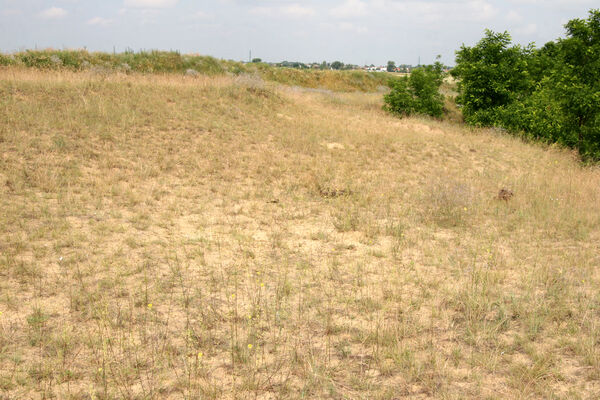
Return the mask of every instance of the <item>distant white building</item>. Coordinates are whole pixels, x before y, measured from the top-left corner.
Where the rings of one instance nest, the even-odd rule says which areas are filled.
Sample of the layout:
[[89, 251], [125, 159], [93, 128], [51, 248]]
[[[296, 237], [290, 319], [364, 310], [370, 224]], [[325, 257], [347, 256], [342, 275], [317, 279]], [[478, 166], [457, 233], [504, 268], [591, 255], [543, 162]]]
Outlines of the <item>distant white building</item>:
[[387, 67], [383, 66], [372, 66], [367, 68], [368, 71], [377, 72], [385, 72], [387, 71]]

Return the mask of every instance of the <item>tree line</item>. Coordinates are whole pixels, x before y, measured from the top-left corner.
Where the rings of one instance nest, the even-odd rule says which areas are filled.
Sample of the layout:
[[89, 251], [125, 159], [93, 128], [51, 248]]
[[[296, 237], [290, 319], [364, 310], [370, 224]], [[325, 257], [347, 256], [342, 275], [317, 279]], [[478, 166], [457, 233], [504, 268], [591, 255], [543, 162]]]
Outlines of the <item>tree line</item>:
[[[459, 95], [456, 99], [466, 123], [475, 126], [495, 126], [516, 134], [577, 149], [584, 160], [600, 160], [600, 10], [591, 10], [587, 19], [573, 19], [565, 25], [566, 37], [549, 42], [539, 49], [533, 45], [523, 46], [513, 44], [509, 32], [498, 33], [487, 30], [483, 38], [475, 45], [471, 47], [463, 45], [456, 53], [456, 66], [450, 73], [457, 79]], [[417, 112], [439, 117], [443, 114], [443, 97], [431, 87], [440, 87], [443, 77], [442, 71], [434, 65], [421, 68], [417, 75], [391, 81], [391, 92], [385, 96], [385, 107], [390, 111], [404, 115]]]

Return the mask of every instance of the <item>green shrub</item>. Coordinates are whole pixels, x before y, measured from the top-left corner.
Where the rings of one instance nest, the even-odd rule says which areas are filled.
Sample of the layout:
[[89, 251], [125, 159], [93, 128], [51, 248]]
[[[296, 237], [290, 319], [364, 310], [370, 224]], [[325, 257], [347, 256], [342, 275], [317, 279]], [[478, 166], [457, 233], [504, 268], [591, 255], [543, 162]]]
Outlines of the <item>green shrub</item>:
[[0, 53], [0, 66], [8, 66], [17, 64], [17, 62], [14, 56], [10, 55], [5, 55]]
[[532, 47], [510, 46], [511, 38], [507, 32], [497, 33], [487, 30], [484, 38], [479, 41], [474, 47], [467, 47], [463, 45], [457, 53], [456, 66], [452, 71], [452, 75], [458, 79], [459, 95], [456, 100], [461, 106], [464, 118], [466, 122], [473, 125], [484, 126], [496, 125], [498, 121], [497, 114], [498, 108], [506, 107], [523, 95], [530, 93], [533, 85], [528, 73], [528, 60], [531, 56]]
[[577, 149], [583, 159], [600, 160], [600, 10], [590, 10], [588, 20], [574, 19], [565, 25], [567, 31], [566, 38], [548, 43], [540, 49], [510, 45], [511, 39], [508, 33], [494, 33], [487, 30], [485, 37], [473, 47], [463, 47], [457, 52], [456, 67], [452, 73], [459, 81], [457, 103], [461, 106], [464, 118], [467, 123], [480, 126], [498, 126], [521, 135]]
[[495, 121], [499, 121], [495, 125], [500, 126], [511, 132], [517, 133], [522, 132], [526, 137], [550, 143], [556, 142], [568, 146], [573, 145], [568, 138], [563, 135], [565, 120], [559, 105], [552, 95], [548, 90], [538, 90], [528, 97], [520, 101], [496, 108], [493, 113]]
[[435, 64], [415, 69], [411, 72], [410, 76], [397, 79], [393, 79], [389, 81], [390, 92], [384, 96], [384, 109], [399, 115], [406, 116], [417, 113], [424, 114], [440, 118], [443, 114], [444, 96], [438, 91], [443, 81], [443, 72], [441, 63], [437, 62]]

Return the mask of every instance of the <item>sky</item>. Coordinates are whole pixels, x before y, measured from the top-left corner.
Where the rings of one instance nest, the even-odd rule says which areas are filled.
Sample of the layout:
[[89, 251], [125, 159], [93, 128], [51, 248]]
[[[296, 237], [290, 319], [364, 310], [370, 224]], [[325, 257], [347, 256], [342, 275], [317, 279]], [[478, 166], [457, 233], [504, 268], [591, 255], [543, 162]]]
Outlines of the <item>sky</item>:
[[9, 52], [38, 48], [85, 48], [91, 51], [116, 51], [148, 49], [173, 50], [235, 60], [247, 60], [251, 51], [253, 56], [269, 62], [288, 61], [316, 62], [337, 60], [347, 63], [385, 65], [389, 59], [400, 64], [432, 63], [439, 54], [443, 63], [453, 66], [456, 52], [462, 44], [472, 46], [482, 37], [486, 28], [501, 32], [508, 31], [516, 43], [525, 44], [535, 42], [538, 46], [564, 36], [564, 24], [572, 18], [586, 18], [590, 9], [600, 7], [596, 0], [346, 0], [95, 0], [0, 0], [0, 52]]

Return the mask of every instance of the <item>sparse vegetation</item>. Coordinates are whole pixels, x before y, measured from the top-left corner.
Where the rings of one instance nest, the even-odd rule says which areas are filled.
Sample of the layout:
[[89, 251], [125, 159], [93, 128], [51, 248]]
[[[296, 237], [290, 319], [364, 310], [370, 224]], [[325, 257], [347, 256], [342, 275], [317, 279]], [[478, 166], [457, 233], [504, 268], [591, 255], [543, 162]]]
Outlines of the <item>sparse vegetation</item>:
[[[314, 90], [277, 85], [262, 75], [188, 77], [183, 74], [101, 74], [63, 68], [40, 70], [11, 66], [0, 71], [0, 398], [157, 398], [357, 398], [371, 399], [420, 398], [598, 398], [600, 391], [599, 323], [600, 171], [580, 164], [568, 151], [527, 143], [490, 129], [467, 129], [455, 124], [411, 117], [400, 120], [382, 110], [381, 94]], [[504, 187], [512, 192], [507, 200], [497, 197]]]

